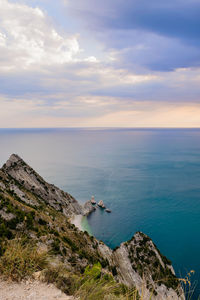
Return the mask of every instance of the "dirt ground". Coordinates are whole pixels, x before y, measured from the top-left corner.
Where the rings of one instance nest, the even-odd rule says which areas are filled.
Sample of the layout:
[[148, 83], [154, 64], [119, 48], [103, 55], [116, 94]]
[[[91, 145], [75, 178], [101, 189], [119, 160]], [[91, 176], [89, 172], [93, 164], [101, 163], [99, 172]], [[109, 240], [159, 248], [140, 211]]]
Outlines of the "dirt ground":
[[59, 290], [53, 285], [52, 284], [48, 285], [44, 283], [37, 281], [30, 281], [19, 283], [0, 281], [0, 300], [73, 300], [75, 299], [71, 296], [67, 296]]

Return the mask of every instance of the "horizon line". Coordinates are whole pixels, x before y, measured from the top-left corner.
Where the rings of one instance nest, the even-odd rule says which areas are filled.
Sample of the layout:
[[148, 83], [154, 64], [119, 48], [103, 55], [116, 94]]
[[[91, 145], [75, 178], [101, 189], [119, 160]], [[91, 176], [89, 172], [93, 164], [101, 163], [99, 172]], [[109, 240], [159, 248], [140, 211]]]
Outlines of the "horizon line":
[[82, 126], [80, 127], [0, 127], [0, 130], [16, 130], [31, 129], [29, 130], [36, 129], [200, 129], [200, 127], [119, 127], [115, 126], [105, 127], [101, 126], [93, 127]]

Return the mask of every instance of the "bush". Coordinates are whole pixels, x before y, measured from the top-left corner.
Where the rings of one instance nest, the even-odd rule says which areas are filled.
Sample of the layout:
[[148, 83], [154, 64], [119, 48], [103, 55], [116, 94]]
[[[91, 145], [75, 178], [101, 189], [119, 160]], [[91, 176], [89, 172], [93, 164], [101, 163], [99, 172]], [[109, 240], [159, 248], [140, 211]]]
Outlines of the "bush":
[[[8, 229], [4, 223], [3, 221], [1, 225], [0, 223], [0, 237], [3, 238], [11, 239], [13, 236], [12, 232]], [[1, 219], [0, 221], [1, 223]]]
[[75, 252], [79, 249], [78, 248], [76, 245], [69, 237], [65, 236], [62, 238], [63, 241], [68, 244], [73, 252]]
[[94, 264], [92, 268], [88, 266], [85, 270], [85, 271], [82, 277], [77, 282], [76, 292], [73, 294], [81, 300], [91, 300], [95, 299], [102, 300], [107, 299], [111, 300], [120, 299], [125, 299], [122, 295], [121, 296], [119, 295], [123, 293], [122, 287], [120, 284], [116, 283], [111, 275], [107, 274], [102, 274], [102, 268], [100, 263]]
[[113, 276], [116, 276], [117, 274], [117, 270], [116, 266], [113, 266], [111, 271], [112, 271]]
[[56, 238], [52, 243], [51, 245], [53, 253], [54, 254], [61, 254], [60, 245], [60, 240]]
[[48, 223], [46, 221], [40, 218], [39, 217], [38, 223], [41, 225], [46, 225]]

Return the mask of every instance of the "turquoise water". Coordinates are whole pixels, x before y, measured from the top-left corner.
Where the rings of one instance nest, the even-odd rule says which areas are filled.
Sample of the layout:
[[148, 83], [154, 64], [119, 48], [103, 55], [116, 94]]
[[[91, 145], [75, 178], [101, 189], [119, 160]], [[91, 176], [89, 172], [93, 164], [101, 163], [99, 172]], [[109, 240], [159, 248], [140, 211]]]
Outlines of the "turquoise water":
[[[57, 185], [66, 191], [70, 192], [74, 197], [82, 203], [94, 195], [97, 200], [103, 199], [106, 205], [113, 211], [110, 215], [99, 209], [88, 218], [90, 229], [97, 238], [102, 240], [112, 248], [124, 241], [131, 238], [135, 231], [140, 230], [149, 235], [160, 249], [172, 262], [178, 275], [184, 276], [189, 270], [194, 269], [196, 273], [194, 280], [198, 279], [200, 268], [200, 240], [199, 236], [200, 226], [200, 130], [194, 129], [184, 129], [180, 130], [174, 129], [138, 129], [92, 130], [70, 129], [2, 130], [0, 132], [0, 163], [3, 164], [11, 153], [17, 153], [22, 157], [48, 181]], [[195, 292], [200, 294], [198, 285]]]

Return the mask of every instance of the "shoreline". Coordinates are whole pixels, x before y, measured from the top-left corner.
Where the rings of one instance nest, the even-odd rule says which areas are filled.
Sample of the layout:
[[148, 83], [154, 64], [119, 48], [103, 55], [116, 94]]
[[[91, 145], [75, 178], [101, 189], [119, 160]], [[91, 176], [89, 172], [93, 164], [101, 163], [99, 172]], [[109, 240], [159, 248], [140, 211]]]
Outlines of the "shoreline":
[[91, 228], [88, 223], [87, 218], [87, 216], [79, 215], [74, 215], [70, 220], [70, 222], [76, 226], [79, 230], [85, 232], [83, 231], [87, 231], [89, 235], [93, 235], [92, 232]]
[[71, 219], [70, 217], [70, 222], [76, 226], [79, 230], [83, 231], [82, 224], [81, 226], [83, 216], [81, 215], [73, 215]]

